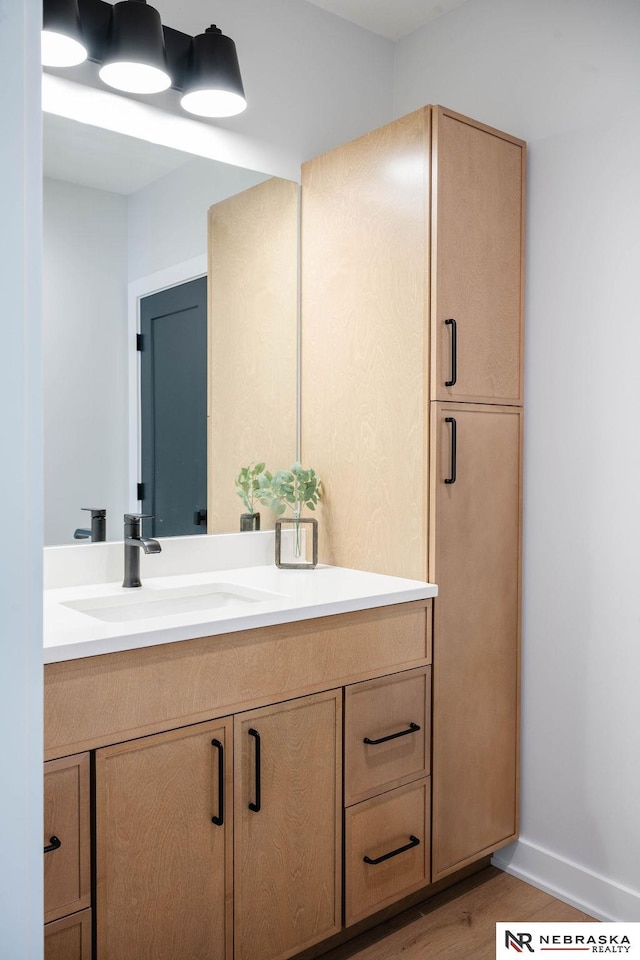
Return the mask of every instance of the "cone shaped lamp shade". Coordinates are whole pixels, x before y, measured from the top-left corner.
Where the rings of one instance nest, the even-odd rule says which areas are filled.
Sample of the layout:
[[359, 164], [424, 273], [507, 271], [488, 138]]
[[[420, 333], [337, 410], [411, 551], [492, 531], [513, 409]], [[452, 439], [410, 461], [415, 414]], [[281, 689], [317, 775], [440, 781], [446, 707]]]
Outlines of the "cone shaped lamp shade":
[[145, 94], [162, 92], [170, 87], [171, 81], [167, 68], [162, 27], [160, 15], [156, 9], [146, 4], [145, 0], [122, 0], [113, 6], [110, 37], [99, 73], [101, 79], [112, 88], [127, 92]]
[[217, 27], [211, 26], [206, 32], [195, 37], [193, 42], [190, 72], [185, 82], [181, 105], [188, 112], [203, 117], [225, 117], [237, 115], [247, 107], [234, 41], [221, 33]]
[[45, 0], [43, 7], [43, 27], [41, 37], [41, 49], [42, 65], [52, 67], [68, 67], [78, 65], [87, 59], [88, 52], [84, 42], [80, 25], [78, 0]]

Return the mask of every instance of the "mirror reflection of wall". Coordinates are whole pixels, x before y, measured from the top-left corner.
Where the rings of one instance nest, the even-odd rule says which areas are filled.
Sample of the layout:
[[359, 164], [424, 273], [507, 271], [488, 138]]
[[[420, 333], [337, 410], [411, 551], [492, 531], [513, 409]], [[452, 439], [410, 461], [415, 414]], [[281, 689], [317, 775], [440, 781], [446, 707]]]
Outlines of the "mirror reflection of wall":
[[[129, 364], [135, 344], [127, 308], [128, 294], [173, 273], [181, 265], [200, 264], [199, 274], [207, 273], [207, 209], [268, 179], [264, 174], [205, 159], [47, 114], [44, 118], [44, 282], [45, 544], [73, 543], [74, 529], [89, 526], [89, 515], [80, 511], [83, 506], [107, 508], [107, 539], [122, 539], [122, 513], [139, 507], [135, 485], [138, 451], [130, 438], [136, 437], [138, 414], [137, 384], [130, 388]], [[282, 363], [290, 363], [293, 355], [294, 370], [281, 370], [281, 378], [295, 382], [295, 302], [292, 325], [283, 324], [276, 335], [282, 336]], [[241, 505], [239, 498], [237, 511], [214, 532], [236, 531]], [[235, 465], [221, 466], [226, 484], [232, 490]], [[295, 452], [295, 393], [291, 445]], [[274, 417], [288, 422], [289, 413], [274, 410]], [[269, 456], [269, 450], [256, 450], [253, 457]], [[219, 423], [232, 411], [218, 410]], [[209, 449], [210, 465], [216, 453]], [[227, 323], [233, 325], [233, 317], [227, 314]]]

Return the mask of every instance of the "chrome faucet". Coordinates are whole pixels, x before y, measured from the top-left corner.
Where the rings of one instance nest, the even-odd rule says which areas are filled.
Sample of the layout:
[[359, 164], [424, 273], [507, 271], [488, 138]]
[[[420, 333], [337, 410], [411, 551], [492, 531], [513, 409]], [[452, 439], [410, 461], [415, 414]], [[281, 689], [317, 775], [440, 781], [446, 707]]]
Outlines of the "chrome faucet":
[[124, 578], [122, 587], [141, 587], [140, 572], [140, 548], [147, 554], [156, 554], [161, 552], [161, 545], [157, 540], [141, 537], [141, 520], [153, 518], [149, 515], [135, 514], [124, 514]]
[[91, 529], [79, 528], [74, 531], [74, 539], [89, 539], [93, 542], [104, 542], [106, 539], [106, 509], [102, 508], [80, 508], [84, 511], [89, 511], [91, 514]]

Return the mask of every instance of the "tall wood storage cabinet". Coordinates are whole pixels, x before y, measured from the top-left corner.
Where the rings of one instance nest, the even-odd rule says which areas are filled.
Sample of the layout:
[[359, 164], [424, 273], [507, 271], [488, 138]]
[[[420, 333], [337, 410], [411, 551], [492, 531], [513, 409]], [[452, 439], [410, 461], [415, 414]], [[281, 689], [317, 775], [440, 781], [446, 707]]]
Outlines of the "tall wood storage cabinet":
[[440, 590], [434, 609], [432, 814], [432, 881], [436, 881], [513, 840], [517, 836], [521, 516], [524, 190], [525, 143], [442, 107], [426, 107], [303, 165], [302, 197], [302, 458], [323, 477], [324, 499], [320, 515], [321, 561], [436, 582]]

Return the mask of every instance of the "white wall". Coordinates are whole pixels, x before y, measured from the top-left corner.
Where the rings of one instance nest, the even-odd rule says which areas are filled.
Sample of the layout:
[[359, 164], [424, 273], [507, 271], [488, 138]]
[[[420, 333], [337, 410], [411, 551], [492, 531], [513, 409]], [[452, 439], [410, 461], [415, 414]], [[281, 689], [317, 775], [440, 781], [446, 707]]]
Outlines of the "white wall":
[[129, 281], [137, 280], [196, 257], [207, 254], [207, 210], [212, 204], [251, 187], [265, 179], [263, 174], [217, 162], [196, 158], [131, 195], [128, 200]]
[[41, 182], [39, 33], [40, 9], [38, 4], [0, 0], [0, 122], [3, 130], [0, 145], [0, 289], [2, 293], [2, 318], [0, 324], [0, 417], [2, 437], [2, 457], [0, 473], [0, 502], [3, 508], [0, 571], [0, 632], [2, 667], [2, 694], [0, 698], [0, 730], [2, 734], [2, 776], [0, 780], [0, 822], [3, 826], [0, 865], [0, 954], [12, 960], [38, 960], [42, 955], [42, 651], [41, 628], [42, 547], [40, 381], [40, 241]]
[[214, 17], [217, 24], [236, 44], [248, 106], [244, 115], [216, 122], [215, 126], [258, 138], [288, 151], [301, 162], [385, 123], [391, 116], [392, 92], [393, 43], [300, 0], [215, 0], [158, 0], [155, 4], [167, 25], [194, 35], [204, 31]]
[[123, 513], [129, 508], [127, 501], [128, 407], [127, 325], [127, 197], [47, 178], [44, 185], [43, 266], [44, 505], [44, 544], [87, 543], [73, 540], [74, 529], [90, 526], [90, 515], [80, 510], [84, 507], [105, 507], [107, 511], [107, 534], [111, 540], [121, 535]]
[[601, 916], [640, 921], [640, 695], [640, 620], [637, 597], [640, 568], [640, 436], [638, 410], [640, 231], [640, 4], [630, 0], [473, 0], [398, 43], [396, 57], [395, 115], [401, 115], [425, 103], [441, 103], [529, 140], [526, 403], [522, 770], [522, 840], [498, 856], [499, 863]]

